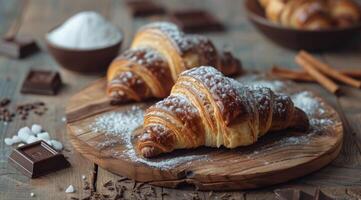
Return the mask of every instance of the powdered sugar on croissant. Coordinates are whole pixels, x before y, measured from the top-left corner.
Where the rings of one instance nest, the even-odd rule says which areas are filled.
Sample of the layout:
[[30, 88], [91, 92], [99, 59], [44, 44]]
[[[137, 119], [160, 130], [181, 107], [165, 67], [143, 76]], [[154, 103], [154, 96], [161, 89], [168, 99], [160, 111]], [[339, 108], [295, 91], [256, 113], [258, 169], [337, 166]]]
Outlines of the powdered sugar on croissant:
[[177, 26], [171, 23], [165, 22], [155, 22], [147, 25], [141, 28], [136, 35], [132, 43], [131, 48], [123, 53], [113, 61], [108, 71], [107, 76], [108, 83], [107, 90], [108, 95], [114, 100], [123, 101], [133, 100], [138, 101], [154, 97], [159, 98], [165, 97], [170, 94], [170, 90], [180, 73], [191, 68], [202, 65], [211, 65], [228, 75], [239, 73], [241, 65], [239, 60], [235, 58], [228, 52], [218, 52], [214, 45], [208, 38], [197, 35], [188, 35], [179, 30]]
[[267, 87], [252, 89], [247, 87], [243, 87], [240, 83], [230, 78], [225, 77], [222, 73], [212, 67], [200, 67], [184, 71], [179, 77], [172, 89], [170, 96], [150, 107], [146, 112], [144, 120], [144, 131], [139, 137], [137, 143], [137, 150], [145, 157], [152, 157], [161, 153], [170, 152], [175, 149], [190, 148], [195, 148], [201, 146], [217, 147], [224, 146], [228, 148], [233, 148], [252, 144], [256, 142], [258, 138], [270, 131], [280, 130], [288, 128], [296, 128], [305, 131], [308, 127], [308, 119], [305, 113], [301, 110], [295, 107], [289, 97], [284, 95], [274, 93]]

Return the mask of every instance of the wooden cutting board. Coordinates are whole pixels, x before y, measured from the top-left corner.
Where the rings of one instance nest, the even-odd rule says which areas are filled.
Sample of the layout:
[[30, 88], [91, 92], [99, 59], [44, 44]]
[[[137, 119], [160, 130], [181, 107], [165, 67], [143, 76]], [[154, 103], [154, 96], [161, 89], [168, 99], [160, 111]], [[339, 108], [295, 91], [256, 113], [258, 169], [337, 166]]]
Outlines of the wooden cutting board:
[[[309, 92], [302, 92], [298, 85], [288, 83], [257, 80], [254, 84], [269, 86], [274, 89], [292, 95], [302, 109], [307, 110], [312, 125], [310, 130], [306, 133], [295, 132], [288, 130], [275, 133], [270, 133], [261, 138], [256, 144], [231, 150], [223, 148], [218, 149], [205, 147], [189, 150], [178, 150], [155, 159], [145, 160], [138, 156], [132, 147], [133, 139], [125, 143], [125, 138], [94, 129], [94, 125], [102, 116], [114, 114], [125, 114], [133, 112], [135, 105], [139, 113], [155, 102], [125, 104], [118, 106], [112, 106], [105, 94], [105, 78], [92, 84], [73, 96], [68, 103], [66, 108], [67, 118], [67, 126], [69, 138], [75, 149], [88, 159], [111, 172], [142, 182], [165, 187], [176, 187], [182, 185], [192, 185], [202, 190], [227, 190], [256, 188], [284, 182], [302, 176], [319, 169], [331, 162], [338, 154], [341, 148], [343, 135], [342, 123], [336, 111], [320, 98]], [[139, 132], [140, 127], [133, 133]]]

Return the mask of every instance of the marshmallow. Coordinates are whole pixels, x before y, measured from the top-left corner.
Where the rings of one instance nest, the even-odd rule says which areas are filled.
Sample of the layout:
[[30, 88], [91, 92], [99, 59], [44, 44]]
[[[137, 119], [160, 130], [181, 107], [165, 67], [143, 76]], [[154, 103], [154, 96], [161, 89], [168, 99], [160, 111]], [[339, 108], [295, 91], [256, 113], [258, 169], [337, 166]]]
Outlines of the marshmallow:
[[50, 140], [50, 137], [48, 132], [45, 132], [37, 134], [37, 137], [42, 140], [47, 141], [45, 140]]
[[26, 143], [29, 144], [35, 142], [40, 140], [40, 139], [32, 135], [31, 135], [27, 138]]
[[63, 147], [62, 143], [59, 143], [61, 142], [54, 140], [52, 140], [50, 141], [52, 146], [54, 149], [59, 151], [63, 149]]
[[28, 127], [24, 127], [20, 129], [19, 128], [18, 135], [23, 142], [26, 142], [28, 138], [32, 133], [30, 129]]
[[6, 145], [10, 146], [14, 144], [13, 140], [10, 138], [5, 138], [4, 141]]
[[75, 191], [74, 186], [73, 185], [69, 185], [67, 189], [66, 188], [65, 193], [74, 193]]
[[14, 145], [16, 143], [20, 143], [22, 140], [19, 136], [15, 135], [12, 137], [12, 138]]
[[41, 126], [37, 124], [33, 124], [31, 128], [31, 130], [33, 134], [37, 134], [41, 133], [42, 129], [42, 127]]

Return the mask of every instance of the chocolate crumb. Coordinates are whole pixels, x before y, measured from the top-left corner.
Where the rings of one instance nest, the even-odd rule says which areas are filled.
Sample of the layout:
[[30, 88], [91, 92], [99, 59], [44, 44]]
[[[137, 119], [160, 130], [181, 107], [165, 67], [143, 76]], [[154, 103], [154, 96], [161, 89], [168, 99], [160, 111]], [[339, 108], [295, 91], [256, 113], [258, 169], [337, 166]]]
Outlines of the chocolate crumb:
[[108, 187], [113, 185], [113, 181], [111, 180], [103, 184], [103, 187]]

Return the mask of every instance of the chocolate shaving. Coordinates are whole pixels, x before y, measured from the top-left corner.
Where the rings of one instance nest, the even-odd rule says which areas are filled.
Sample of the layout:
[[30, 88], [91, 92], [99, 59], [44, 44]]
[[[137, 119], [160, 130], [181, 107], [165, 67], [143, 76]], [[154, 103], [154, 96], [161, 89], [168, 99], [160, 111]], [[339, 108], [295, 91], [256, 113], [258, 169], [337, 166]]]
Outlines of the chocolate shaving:
[[281, 190], [275, 190], [276, 198], [280, 200], [332, 200], [334, 199], [324, 194], [321, 190], [317, 189], [316, 190], [314, 194], [312, 194], [312, 195], [304, 191], [296, 189], [285, 189]]

